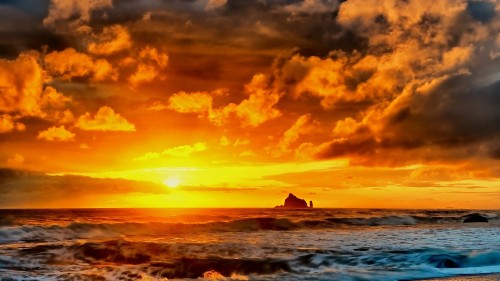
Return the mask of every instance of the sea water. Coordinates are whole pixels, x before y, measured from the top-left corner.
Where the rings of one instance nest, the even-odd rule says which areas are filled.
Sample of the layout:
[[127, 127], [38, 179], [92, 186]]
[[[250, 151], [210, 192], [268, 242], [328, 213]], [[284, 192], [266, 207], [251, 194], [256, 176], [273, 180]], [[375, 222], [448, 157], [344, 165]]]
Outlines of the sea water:
[[[311, 209], [296, 210], [278, 209], [68, 209], [64, 210], [0, 210], [0, 280], [239, 280], [412, 280], [425, 278], [500, 272], [500, 211], [440, 210]], [[465, 216], [472, 213], [479, 213], [488, 218], [489, 223], [463, 223]]]

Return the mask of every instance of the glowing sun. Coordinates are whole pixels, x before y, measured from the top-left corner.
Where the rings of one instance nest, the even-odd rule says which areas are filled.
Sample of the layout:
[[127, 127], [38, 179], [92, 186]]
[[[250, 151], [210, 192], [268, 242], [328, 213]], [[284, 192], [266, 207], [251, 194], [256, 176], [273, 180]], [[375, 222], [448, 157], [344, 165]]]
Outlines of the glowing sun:
[[177, 178], [170, 178], [166, 180], [165, 179], [164, 184], [167, 186], [171, 188], [175, 188], [179, 186], [180, 182], [181, 181]]

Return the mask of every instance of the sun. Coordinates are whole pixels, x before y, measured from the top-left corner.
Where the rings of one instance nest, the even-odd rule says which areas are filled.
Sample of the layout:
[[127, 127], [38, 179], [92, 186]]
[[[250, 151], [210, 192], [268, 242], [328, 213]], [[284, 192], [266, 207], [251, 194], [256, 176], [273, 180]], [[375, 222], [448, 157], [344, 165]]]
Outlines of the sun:
[[180, 182], [181, 181], [177, 178], [169, 178], [164, 181], [164, 183], [165, 185], [171, 188], [175, 188], [179, 186]]

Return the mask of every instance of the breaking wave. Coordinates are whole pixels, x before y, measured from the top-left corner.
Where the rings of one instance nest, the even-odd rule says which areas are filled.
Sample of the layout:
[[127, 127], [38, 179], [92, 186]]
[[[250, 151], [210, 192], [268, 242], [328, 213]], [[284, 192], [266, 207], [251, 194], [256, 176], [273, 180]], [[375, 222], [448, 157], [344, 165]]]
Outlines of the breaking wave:
[[[372, 268], [384, 268], [386, 272], [379, 276], [377, 280], [397, 280], [392, 278], [397, 275], [399, 280], [423, 277], [434, 277], [476, 273], [500, 273], [500, 251], [453, 251], [438, 249], [427, 249], [392, 251], [378, 251], [374, 250], [360, 251], [319, 251], [288, 258], [249, 258], [239, 257], [235, 258], [201, 254], [186, 246], [182, 252], [173, 253], [173, 246], [169, 244], [146, 242], [134, 242], [122, 240], [112, 240], [104, 242], [91, 242], [69, 245], [39, 245], [19, 251], [21, 255], [34, 255], [40, 257], [51, 257], [45, 263], [56, 264], [61, 261], [78, 261], [96, 265], [102, 264], [115, 265], [124, 269], [123, 265], [134, 266], [136, 276], [147, 275], [158, 279], [165, 278], [169, 279], [184, 278], [201, 278], [210, 274], [223, 277], [240, 276], [255, 276], [276, 274], [286, 276], [297, 274], [312, 273], [328, 276], [333, 280], [375, 280], [363, 275], [339, 278], [331, 275], [333, 269], [354, 267], [367, 269]], [[0, 267], [19, 266], [6, 263], [2, 263]], [[132, 274], [129, 267], [128, 274]]]
[[398, 226], [426, 224], [461, 223], [462, 217], [455, 218], [445, 217], [403, 216], [381, 216], [383, 217], [357, 218], [338, 218], [334, 217], [314, 220], [302, 220], [294, 221], [290, 219], [265, 217], [241, 219], [229, 221], [188, 224], [184, 223], [168, 223], [156, 222], [140, 223], [136, 222], [126, 223], [72, 223], [65, 225], [56, 225], [44, 226], [38, 225], [6, 226], [0, 227], [0, 243], [9, 243], [18, 241], [31, 242], [58, 241], [70, 239], [99, 238], [109, 238], [125, 236], [151, 236], [176, 234], [227, 232], [251, 232], [264, 230], [281, 231], [289, 231], [303, 229], [321, 229], [336, 228], [344, 226]]

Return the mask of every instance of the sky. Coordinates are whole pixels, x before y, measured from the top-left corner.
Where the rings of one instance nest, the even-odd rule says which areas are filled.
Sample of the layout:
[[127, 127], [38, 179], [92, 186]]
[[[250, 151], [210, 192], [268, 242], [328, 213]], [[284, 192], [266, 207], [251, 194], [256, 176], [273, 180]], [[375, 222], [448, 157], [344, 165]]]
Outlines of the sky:
[[271, 207], [282, 204], [289, 192], [325, 208], [433, 208], [500, 209], [500, 1], [496, 0], [180, 0], [0, 0], [0, 208], [189, 207]]

